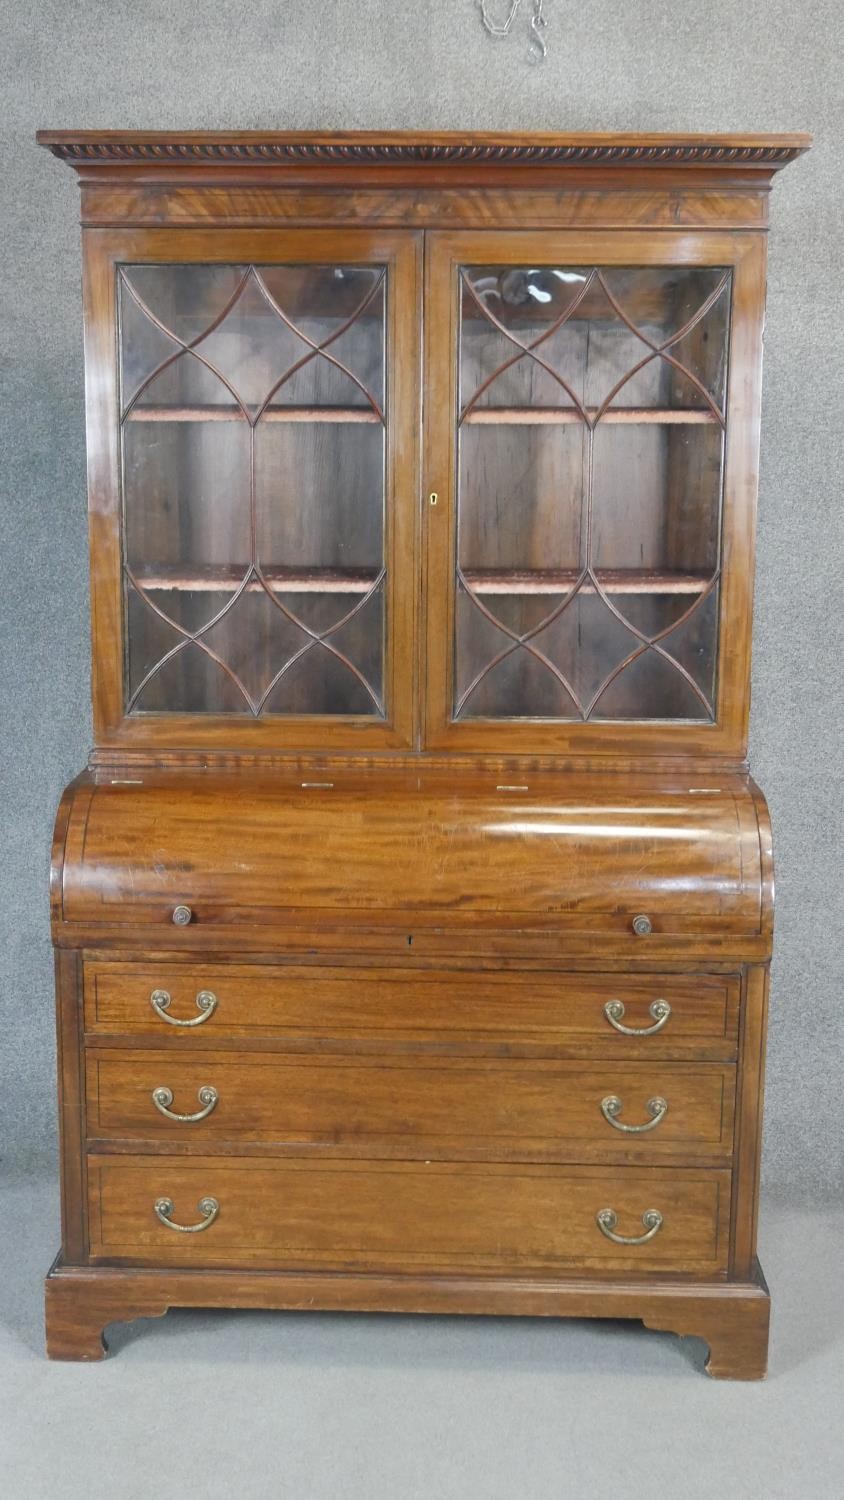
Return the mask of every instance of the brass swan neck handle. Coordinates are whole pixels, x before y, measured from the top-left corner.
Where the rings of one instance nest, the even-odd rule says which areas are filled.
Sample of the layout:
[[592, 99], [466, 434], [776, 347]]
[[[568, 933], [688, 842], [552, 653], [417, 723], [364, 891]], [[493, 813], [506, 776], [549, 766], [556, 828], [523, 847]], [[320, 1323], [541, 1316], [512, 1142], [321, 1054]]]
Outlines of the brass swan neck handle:
[[625, 1006], [621, 1000], [615, 999], [606, 1002], [604, 1006], [604, 1015], [614, 1029], [625, 1035], [634, 1036], [652, 1036], [664, 1028], [671, 1014], [671, 1005], [663, 999], [656, 999], [649, 1005], [649, 1012], [656, 1024], [642, 1028], [632, 1028], [622, 1023], [625, 1012]]
[[664, 1222], [662, 1214], [656, 1209], [646, 1210], [642, 1215], [642, 1223], [647, 1232], [638, 1236], [624, 1236], [615, 1232], [619, 1217], [612, 1208], [604, 1208], [597, 1214], [596, 1221], [599, 1228], [606, 1237], [617, 1244], [633, 1246], [647, 1243], [658, 1233]]
[[197, 1209], [202, 1216], [202, 1222], [191, 1225], [185, 1225], [175, 1222], [171, 1217], [174, 1211], [174, 1204], [172, 1200], [166, 1197], [160, 1197], [156, 1199], [153, 1206], [156, 1215], [162, 1224], [175, 1231], [182, 1233], [199, 1233], [210, 1227], [217, 1217], [219, 1212], [219, 1202], [211, 1196], [200, 1199]]
[[654, 1096], [648, 1100], [645, 1107], [651, 1118], [642, 1124], [628, 1124], [621, 1121], [619, 1117], [623, 1108], [623, 1101], [617, 1095], [610, 1095], [601, 1100], [600, 1107], [603, 1116], [612, 1127], [621, 1132], [639, 1134], [648, 1132], [656, 1128], [664, 1118], [668, 1110], [668, 1103], [662, 1096]]
[[193, 1113], [179, 1113], [170, 1109], [174, 1097], [171, 1088], [162, 1085], [155, 1088], [151, 1096], [156, 1108], [168, 1119], [179, 1122], [195, 1123], [208, 1117], [215, 1108], [219, 1098], [217, 1090], [212, 1085], [203, 1085], [198, 1091], [197, 1097], [202, 1109]]
[[192, 1019], [186, 1020], [178, 1019], [168, 1013], [172, 998], [169, 992], [163, 989], [155, 989], [150, 996], [150, 1003], [157, 1016], [169, 1024], [181, 1027], [196, 1027], [210, 1019], [218, 1004], [217, 998], [210, 990], [202, 990], [196, 994], [196, 1005], [201, 1013]]

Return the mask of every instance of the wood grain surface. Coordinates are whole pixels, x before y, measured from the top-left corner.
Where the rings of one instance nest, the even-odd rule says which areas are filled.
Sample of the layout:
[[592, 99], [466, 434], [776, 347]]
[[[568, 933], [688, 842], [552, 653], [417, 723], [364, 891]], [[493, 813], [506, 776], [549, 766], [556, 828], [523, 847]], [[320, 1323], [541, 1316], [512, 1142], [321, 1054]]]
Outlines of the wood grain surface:
[[[662, 1271], [719, 1275], [726, 1271], [729, 1239], [729, 1172], [705, 1169], [516, 1166], [478, 1163], [342, 1162], [202, 1158], [168, 1159], [89, 1157], [91, 1259], [164, 1266], [314, 1267], [376, 1271], [469, 1270], [617, 1269], [648, 1275]], [[663, 1228], [646, 1245], [615, 1245], [599, 1230], [595, 1216], [606, 1207], [617, 1211], [619, 1234], [642, 1235], [642, 1214], [654, 1207], [664, 1216]], [[182, 1234], [159, 1222], [154, 1202], [163, 1195], [174, 1202], [174, 1219], [185, 1226], [203, 1222], [196, 1203], [210, 1194], [221, 1204], [217, 1220], [197, 1234]]]
[[[48, 1352], [54, 1358], [99, 1359], [105, 1324], [181, 1306], [356, 1309], [629, 1318], [708, 1340], [711, 1375], [760, 1379], [766, 1369], [769, 1296], [755, 1257], [773, 873], [769, 812], [746, 767], [768, 198], [773, 173], [807, 149], [809, 137], [46, 131], [38, 139], [79, 173], [82, 198], [95, 747], [58, 808], [51, 871], [60, 1089], [62, 1253], [46, 1282]], [[259, 299], [217, 351], [237, 383], [277, 378], [273, 338], [299, 340], [304, 369], [328, 334], [323, 303], [355, 311], [342, 267], [384, 276], [383, 331], [375, 305], [356, 331], [370, 396], [341, 388], [349, 349], [318, 377], [266, 395], [266, 427], [206, 358], [231, 307], [217, 303], [215, 276], [285, 267], [301, 331]], [[284, 599], [321, 631], [371, 589], [383, 565], [376, 623], [354, 618], [339, 645], [377, 684], [366, 702], [317, 641], [283, 711], [263, 712]], [[579, 685], [567, 704], [527, 650], [487, 672], [491, 632], [524, 642], [571, 589], [581, 595], [547, 648], [575, 654]], [[525, 343], [554, 333], [561, 303], [530, 276], [578, 277], [585, 287], [550, 366], [525, 355]], [[144, 680], [177, 638], [201, 632], [239, 587], [240, 617], [213, 626], [228, 676], [193, 639]], [[167, 332], [122, 293], [165, 265]], [[605, 690], [613, 712], [594, 712], [619, 629], [644, 648]], [[658, 631], [689, 610], [680, 672], [666, 678]], [[197, 1113], [208, 1085], [217, 1099], [201, 1120], [165, 1118], [152, 1098], [163, 1087], [176, 1114]], [[124, 390], [137, 349], [158, 388]], [[475, 276], [489, 279], [490, 304], [466, 291]], [[711, 294], [713, 312], [677, 332]], [[606, 296], [622, 277], [624, 317]], [[230, 700], [238, 673], [249, 705]]]

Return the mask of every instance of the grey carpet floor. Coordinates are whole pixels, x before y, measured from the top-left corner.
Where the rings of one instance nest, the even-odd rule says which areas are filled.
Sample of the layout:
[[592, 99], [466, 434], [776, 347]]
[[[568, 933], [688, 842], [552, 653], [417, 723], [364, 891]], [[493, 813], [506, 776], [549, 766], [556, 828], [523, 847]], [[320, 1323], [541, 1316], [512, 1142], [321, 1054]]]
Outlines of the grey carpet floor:
[[0, 1184], [0, 1491], [15, 1500], [156, 1500], [175, 1494], [187, 1500], [418, 1500], [607, 1500], [781, 1500], [840, 1500], [844, 1493], [844, 1334], [840, 1288], [844, 1211], [820, 1213], [769, 1197], [763, 1206], [761, 1257], [775, 1296], [770, 1375], [764, 1384], [713, 1382], [702, 1374], [705, 1346], [631, 1324], [342, 1315], [176, 1312], [112, 1331], [112, 1358], [98, 1365], [49, 1364], [42, 1349], [41, 1280], [58, 1242], [54, 1182], [39, 1171]]

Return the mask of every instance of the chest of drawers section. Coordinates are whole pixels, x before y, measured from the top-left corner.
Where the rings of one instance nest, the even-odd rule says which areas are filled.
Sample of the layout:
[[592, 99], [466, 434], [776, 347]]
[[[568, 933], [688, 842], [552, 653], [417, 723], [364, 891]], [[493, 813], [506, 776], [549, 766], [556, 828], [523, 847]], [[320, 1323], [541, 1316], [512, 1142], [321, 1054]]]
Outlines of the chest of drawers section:
[[85, 1084], [90, 1253], [94, 1261], [159, 1266], [260, 1266], [386, 1272], [600, 1273], [601, 1269], [723, 1277], [729, 1265], [730, 1202], [740, 985], [737, 975], [607, 974], [413, 969], [120, 962], [105, 959], [85, 963]]

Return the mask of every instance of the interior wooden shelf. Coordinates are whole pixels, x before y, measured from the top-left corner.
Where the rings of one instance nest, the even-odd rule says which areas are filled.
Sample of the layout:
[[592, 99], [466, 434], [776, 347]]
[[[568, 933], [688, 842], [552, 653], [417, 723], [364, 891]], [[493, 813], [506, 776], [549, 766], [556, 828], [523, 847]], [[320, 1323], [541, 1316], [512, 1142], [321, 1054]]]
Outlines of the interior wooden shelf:
[[[485, 595], [500, 594], [520, 595], [541, 594], [561, 594], [573, 588], [581, 573], [576, 570], [497, 571], [464, 570], [463, 575], [467, 583], [476, 593]], [[633, 569], [627, 570], [598, 570], [599, 583], [606, 592], [616, 594], [700, 594], [706, 587], [712, 575], [692, 573]], [[588, 580], [581, 585], [580, 592], [595, 593], [594, 585]]]
[[[464, 570], [463, 575], [469, 587], [481, 595], [504, 595], [560, 594], [571, 589], [580, 575], [577, 570]], [[157, 592], [233, 592], [239, 587], [248, 564], [237, 567], [189, 568], [163, 565], [134, 573], [142, 589]], [[707, 587], [710, 575], [675, 571], [631, 569], [627, 570], [598, 570], [599, 582], [609, 594], [699, 594]], [[371, 588], [377, 575], [373, 572], [355, 572], [336, 569], [292, 569], [264, 568], [263, 574], [270, 587], [283, 592], [364, 594]], [[589, 580], [581, 585], [581, 593], [595, 593], [594, 585]], [[250, 591], [260, 590], [261, 584], [253, 578], [246, 587]]]
[[[381, 418], [372, 407], [270, 405], [263, 411], [260, 418], [261, 422], [346, 423], [364, 423], [381, 425]], [[199, 422], [246, 421], [244, 413], [237, 405], [193, 405], [133, 406], [125, 420], [135, 422]]]
[[[464, 416], [463, 423], [471, 425], [556, 425], [582, 423], [581, 413], [574, 407], [475, 407]], [[260, 416], [262, 422], [337, 423], [381, 424], [380, 416], [371, 407], [293, 406], [268, 406]], [[244, 413], [238, 406], [196, 405], [133, 406], [125, 420], [133, 422], [200, 422], [245, 421]], [[709, 408], [609, 408], [599, 420], [604, 424], [704, 425], [718, 424], [718, 417]], [[591, 420], [597, 415], [597, 408], [586, 408]]]
[[[582, 423], [581, 411], [572, 407], [474, 407], [462, 418], [465, 425], [553, 425]], [[600, 424], [644, 424], [677, 425], [718, 424], [718, 417], [708, 408], [610, 408], [600, 417]], [[598, 408], [586, 408], [589, 418], [594, 420]]]
[[[235, 592], [250, 564], [235, 567], [193, 567], [160, 565], [159, 567], [133, 571], [138, 583], [144, 590], [159, 592], [173, 591], [194, 592]], [[313, 592], [363, 594], [371, 588], [377, 576], [376, 572], [355, 572], [336, 569], [293, 569], [263, 568], [263, 575], [270, 587], [280, 592]], [[256, 579], [251, 579], [247, 586], [248, 591], [259, 591], [263, 585]]]

